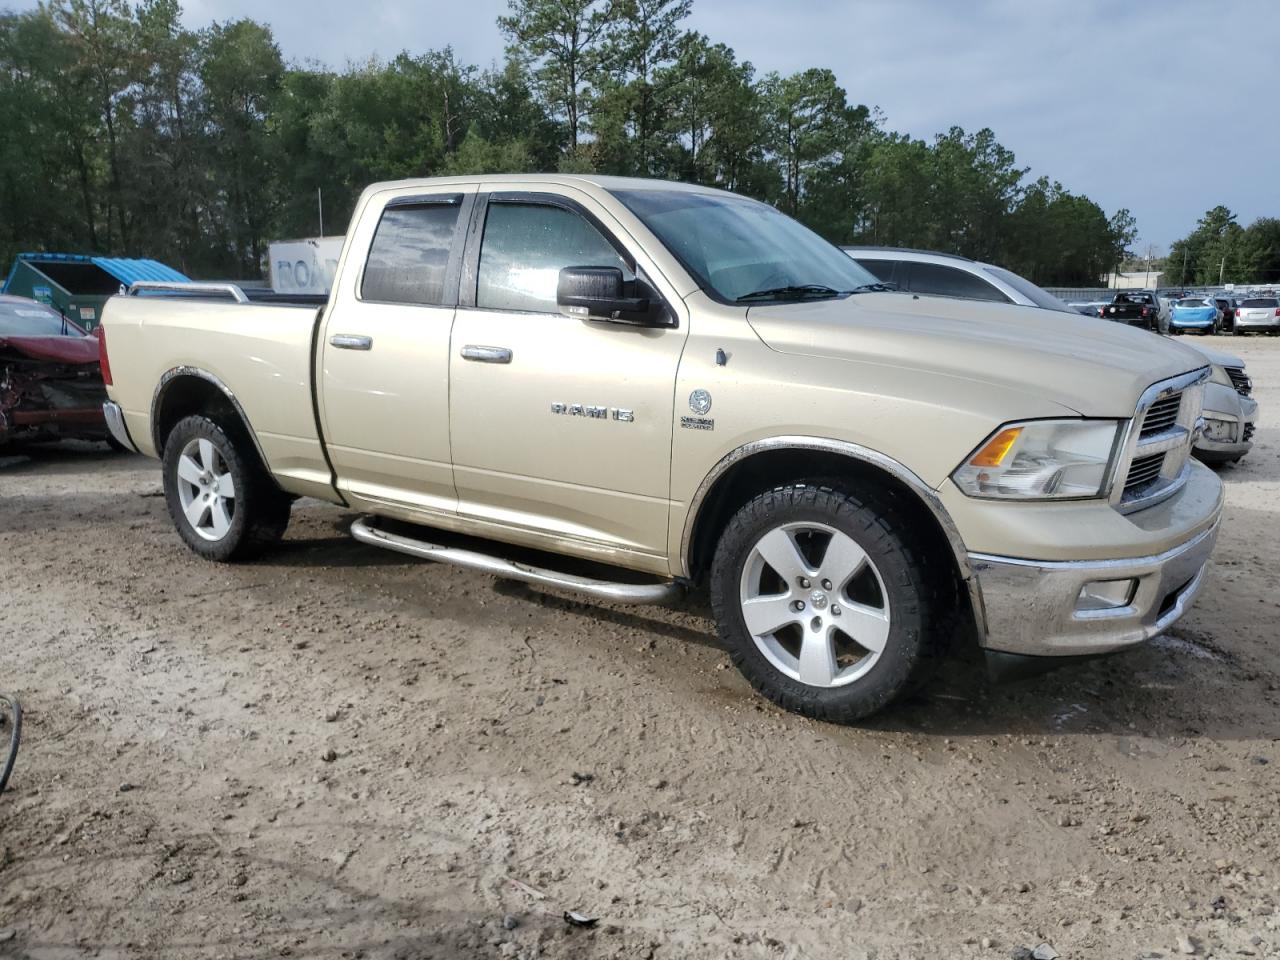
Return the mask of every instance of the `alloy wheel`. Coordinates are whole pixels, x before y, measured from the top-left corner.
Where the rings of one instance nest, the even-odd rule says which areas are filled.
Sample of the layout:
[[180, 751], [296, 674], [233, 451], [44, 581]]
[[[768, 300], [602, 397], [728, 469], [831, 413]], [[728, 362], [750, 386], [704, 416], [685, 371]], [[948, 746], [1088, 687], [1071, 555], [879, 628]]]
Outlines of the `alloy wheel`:
[[211, 542], [222, 540], [230, 528], [235, 515], [236, 491], [234, 481], [225, 457], [209, 439], [195, 438], [185, 445], [177, 461], [177, 486], [180, 504], [186, 519], [197, 535]]
[[876, 564], [851, 536], [829, 525], [813, 522], [797, 522], [776, 527], [761, 537], [748, 554], [739, 586], [743, 620], [759, 651], [780, 673], [809, 686], [825, 688], [844, 686], [864, 676], [878, 661], [888, 642], [891, 618], [888, 594]]

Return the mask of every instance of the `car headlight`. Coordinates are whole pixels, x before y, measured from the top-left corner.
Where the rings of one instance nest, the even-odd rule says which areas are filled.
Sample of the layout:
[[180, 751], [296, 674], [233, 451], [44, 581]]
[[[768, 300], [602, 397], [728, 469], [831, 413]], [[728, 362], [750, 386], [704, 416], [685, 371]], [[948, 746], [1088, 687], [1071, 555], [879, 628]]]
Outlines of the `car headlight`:
[[951, 476], [962, 492], [974, 497], [1008, 499], [1074, 499], [1106, 496], [1121, 425], [1119, 420], [1039, 420], [1006, 424], [985, 441]]
[[1232, 381], [1226, 370], [1223, 366], [1213, 363], [1212, 368], [1211, 381], [1225, 386], [1234, 388]]

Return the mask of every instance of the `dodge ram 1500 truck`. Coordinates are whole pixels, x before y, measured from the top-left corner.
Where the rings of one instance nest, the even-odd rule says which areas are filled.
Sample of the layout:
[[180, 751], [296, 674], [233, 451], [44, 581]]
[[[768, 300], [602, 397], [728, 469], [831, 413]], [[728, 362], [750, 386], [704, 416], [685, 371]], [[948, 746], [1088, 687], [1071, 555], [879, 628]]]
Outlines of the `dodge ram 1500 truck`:
[[850, 721], [882, 707], [917, 680], [957, 636], [974, 635], [987, 651], [1027, 657], [1111, 652], [1150, 639], [1178, 619], [1201, 588], [1222, 512], [1222, 483], [1191, 456], [1210, 368], [1182, 345], [1101, 320], [1063, 323], [1043, 310], [890, 294], [843, 252], [768, 205], [709, 188], [645, 180], [549, 175], [435, 179], [372, 185], [359, 199], [326, 307], [251, 304], [237, 287], [137, 285], [105, 306], [101, 359], [110, 397], [104, 412], [118, 439], [161, 461], [168, 509], [180, 535], [197, 554], [220, 562], [246, 557], [283, 536], [294, 497], [314, 496], [361, 512], [351, 530], [363, 543], [616, 601], [661, 602], [689, 586], [708, 584], [719, 631], [733, 661], [757, 689], [784, 707], [820, 718]]

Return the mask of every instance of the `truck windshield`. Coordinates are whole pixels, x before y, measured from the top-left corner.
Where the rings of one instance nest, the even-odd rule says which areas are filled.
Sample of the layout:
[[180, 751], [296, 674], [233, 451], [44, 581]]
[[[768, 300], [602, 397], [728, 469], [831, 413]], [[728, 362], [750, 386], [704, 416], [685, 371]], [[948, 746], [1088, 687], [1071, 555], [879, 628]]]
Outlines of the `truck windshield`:
[[80, 329], [67, 322], [56, 312], [36, 302], [18, 303], [0, 301], [0, 336], [75, 336], [82, 335]]
[[614, 195], [633, 213], [641, 219], [709, 295], [722, 302], [733, 303], [744, 297], [755, 303], [830, 297], [879, 283], [876, 278], [837, 247], [767, 204], [731, 195], [657, 189], [613, 190]]

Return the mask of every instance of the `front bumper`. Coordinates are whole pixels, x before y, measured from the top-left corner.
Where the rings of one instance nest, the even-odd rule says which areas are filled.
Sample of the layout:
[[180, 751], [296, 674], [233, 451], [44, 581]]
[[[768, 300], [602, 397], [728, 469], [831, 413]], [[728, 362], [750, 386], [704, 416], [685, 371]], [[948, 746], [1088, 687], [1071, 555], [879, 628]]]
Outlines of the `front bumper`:
[[[971, 570], [979, 582], [987, 635], [985, 647], [1001, 652], [1037, 656], [1075, 656], [1107, 653], [1144, 642], [1166, 630], [1184, 614], [1204, 584], [1207, 565], [1216, 542], [1219, 526], [1215, 519], [1214, 525], [1177, 547], [1160, 555], [1122, 560], [1042, 562], [970, 553]], [[1126, 606], [1104, 610], [1078, 609], [1082, 589], [1092, 582], [1134, 580], [1133, 592]]]
[[1231, 392], [1236, 397], [1235, 410], [1217, 410], [1206, 407], [1203, 413], [1205, 429], [1196, 441], [1194, 453], [1202, 459], [1213, 461], [1236, 459], [1248, 453], [1252, 446], [1252, 436], [1257, 417], [1258, 404], [1252, 398], [1240, 396]]

